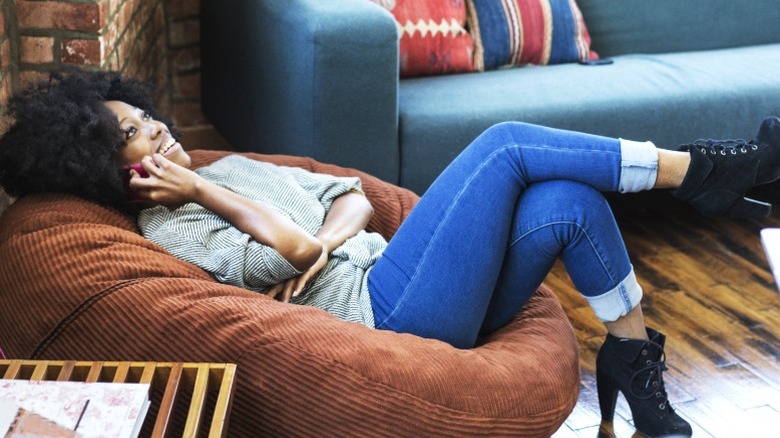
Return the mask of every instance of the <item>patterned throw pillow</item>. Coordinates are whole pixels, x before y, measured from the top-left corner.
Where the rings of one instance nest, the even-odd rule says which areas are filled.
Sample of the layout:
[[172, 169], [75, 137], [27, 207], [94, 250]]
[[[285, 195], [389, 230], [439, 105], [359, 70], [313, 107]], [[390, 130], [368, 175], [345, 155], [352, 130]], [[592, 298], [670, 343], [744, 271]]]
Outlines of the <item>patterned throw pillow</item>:
[[507, 65], [537, 64], [542, 65], [571, 62], [596, 58], [596, 54], [590, 51], [590, 38], [584, 20], [575, 0], [467, 0], [469, 11], [469, 24], [475, 43], [475, 69], [479, 71], [495, 69]]
[[466, 7], [465, 0], [370, 0], [389, 10], [395, 18], [400, 38], [400, 77], [408, 77], [473, 71], [473, 44], [472, 37], [466, 29]]

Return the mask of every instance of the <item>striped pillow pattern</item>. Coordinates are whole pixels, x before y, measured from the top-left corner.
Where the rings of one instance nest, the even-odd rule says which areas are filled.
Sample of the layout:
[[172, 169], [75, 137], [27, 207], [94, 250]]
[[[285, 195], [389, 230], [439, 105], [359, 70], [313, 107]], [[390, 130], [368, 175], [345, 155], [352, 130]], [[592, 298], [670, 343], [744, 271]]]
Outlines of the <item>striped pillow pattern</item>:
[[590, 49], [590, 38], [580, 10], [574, 0], [467, 0], [471, 32], [475, 45], [475, 70], [479, 71], [495, 69], [504, 66], [513, 66], [529, 64], [544, 65], [579, 61], [597, 57]]

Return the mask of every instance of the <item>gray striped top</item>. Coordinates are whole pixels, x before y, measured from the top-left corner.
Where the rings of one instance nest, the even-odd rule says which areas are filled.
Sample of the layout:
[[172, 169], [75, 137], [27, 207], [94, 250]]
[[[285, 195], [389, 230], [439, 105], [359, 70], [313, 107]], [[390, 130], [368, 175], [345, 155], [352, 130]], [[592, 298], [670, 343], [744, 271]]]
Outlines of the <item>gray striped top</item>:
[[[268, 246], [260, 244], [219, 216], [195, 203], [189, 203], [171, 211], [162, 205], [142, 210], [138, 217], [139, 226], [144, 236], [163, 247], [176, 257], [199, 266], [221, 282], [260, 292], [271, 286], [301, 274], [275, 250]], [[321, 227], [334, 199], [352, 189], [361, 190], [360, 180], [356, 177], [344, 178], [312, 173], [300, 168], [285, 167], [233, 155], [195, 171], [213, 183], [268, 206], [290, 218], [308, 232], [314, 234]], [[366, 279], [370, 269], [386, 246], [386, 242], [380, 234], [361, 231], [331, 253], [328, 263], [292, 303], [315, 306], [347, 321], [358, 322], [374, 328], [374, 319]]]

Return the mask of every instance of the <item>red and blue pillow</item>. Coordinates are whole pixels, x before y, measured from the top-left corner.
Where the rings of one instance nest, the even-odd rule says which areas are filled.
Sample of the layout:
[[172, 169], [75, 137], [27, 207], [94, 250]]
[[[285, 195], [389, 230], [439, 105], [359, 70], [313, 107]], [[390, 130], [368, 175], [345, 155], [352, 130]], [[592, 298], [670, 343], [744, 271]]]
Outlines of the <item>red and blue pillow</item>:
[[556, 64], [598, 58], [590, 49], [590, 38], [584, 20], [575, 0], [371, 0], [390, 11], [395, 19], [399, 34], [400, 76], [407, 77], [490, 70], [508, 66]]
[[579, 61], [598, 57], [590, 49], [590, 37], [581, 13], [575, 0], [467, 0], [469, 11], [469, 23], [475, 46], [474, 66], [477, 71], [496, 69], [500, 67], [530, 64], [545, 65]]
[[471, 35], [466, 28], [467, 13], [465, 0], [370, 0], [389, 10], [395, 18], [400, 39], [399, 43], [400, 59], [400, 77], [406, 77], [455, 73], [473, 71], [473, 54], [474, 46]]

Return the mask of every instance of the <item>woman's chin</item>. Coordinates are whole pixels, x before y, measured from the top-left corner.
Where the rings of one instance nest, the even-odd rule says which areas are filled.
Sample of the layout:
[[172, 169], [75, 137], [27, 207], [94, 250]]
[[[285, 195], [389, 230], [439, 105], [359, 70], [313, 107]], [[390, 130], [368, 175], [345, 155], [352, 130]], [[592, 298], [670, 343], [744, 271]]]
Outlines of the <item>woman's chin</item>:
[[180, 143], [176, 143], [173, 147], [164, 154], [165, 158], [183, 167], [188, 168], [191, 166], [191, 158], [184, 149]]

